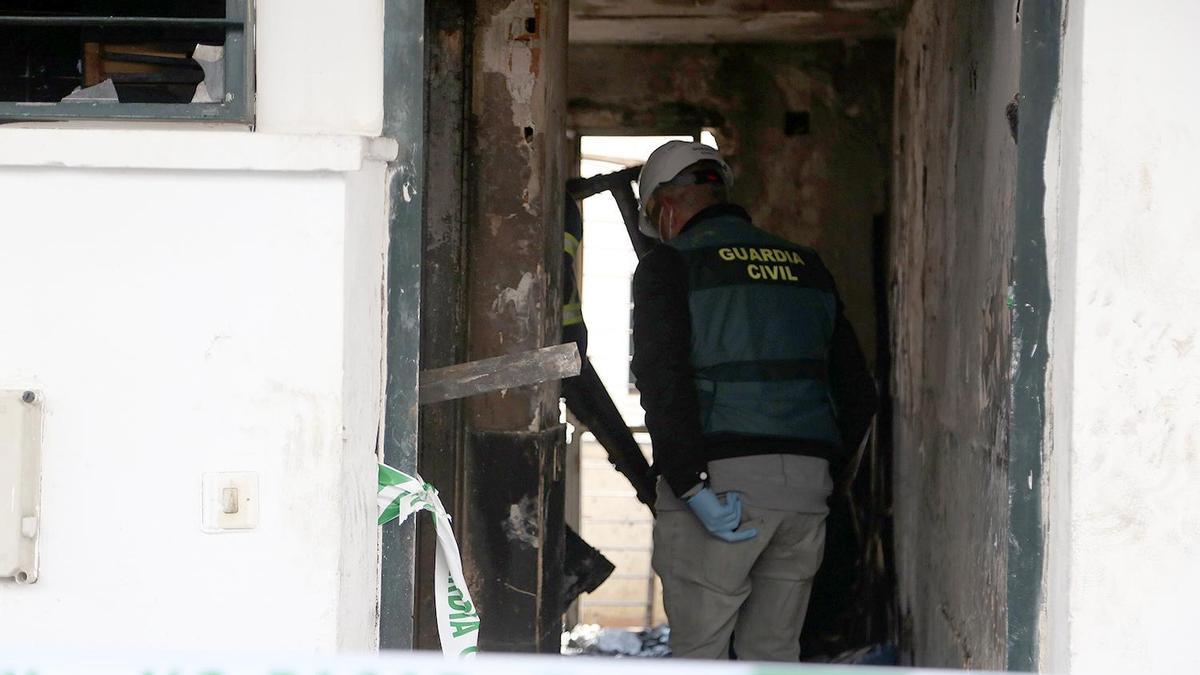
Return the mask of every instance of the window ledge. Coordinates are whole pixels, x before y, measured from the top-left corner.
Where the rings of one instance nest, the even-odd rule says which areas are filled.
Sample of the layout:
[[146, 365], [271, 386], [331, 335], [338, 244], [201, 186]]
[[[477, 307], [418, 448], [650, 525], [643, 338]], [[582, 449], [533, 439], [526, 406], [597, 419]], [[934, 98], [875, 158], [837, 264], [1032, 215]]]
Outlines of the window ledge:
[[92, 128], [63, 125], [30, 127], [0, 126], [0, 167], [61, 167], [91, 169], [139, 169], [309, 172], [314, 171], [352, 172], [361, 169], [366, 162], [389, 162], [397, 157], [398, 145], [394, 139], [380, 137], [274, 134], [236, 130], [187, 127]]

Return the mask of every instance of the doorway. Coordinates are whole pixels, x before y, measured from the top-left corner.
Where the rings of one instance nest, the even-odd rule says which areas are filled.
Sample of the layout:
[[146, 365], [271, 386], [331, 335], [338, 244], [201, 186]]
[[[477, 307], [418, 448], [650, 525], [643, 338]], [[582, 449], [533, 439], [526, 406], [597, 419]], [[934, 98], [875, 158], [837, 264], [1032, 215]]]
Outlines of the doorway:
[[[568, 613], [566, 627], [569, 632], [581, 624], [603, 629], [641, 631], [666, 622], [662, 606], [660, 584], [651, 567], [653, 515], [638, 501], [629, 482], [612, 468], [604, 449], [592, 433], [577, 426], [570, 437], [568, 452], [568, 523], [615, 565], [615, 571], [597, 591], [583, 595]], [[608, 191], [583, 199], [582, 208], [585, 235], [576, 260], [585, 321], [588, 327], [588, 355], [611, 397], [649, 462], [651, 446], [631, 369], [631, 280], [638, 261], [616, 202]], [[613, 136], [599, 135], [580, 138], [580, 177], [587, 178], [638, 166], [653, 149], [670, 139], [692, 139], [688, 136]]]

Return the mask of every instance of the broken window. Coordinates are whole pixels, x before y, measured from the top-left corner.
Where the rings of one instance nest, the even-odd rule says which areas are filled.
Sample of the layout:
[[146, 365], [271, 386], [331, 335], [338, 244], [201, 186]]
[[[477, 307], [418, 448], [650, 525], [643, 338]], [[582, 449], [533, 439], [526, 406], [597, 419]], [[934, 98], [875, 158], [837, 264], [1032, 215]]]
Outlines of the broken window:
[[249, 0], [0, 0], [0, 120], [95, 118], [250, 120], [253, 93], [250, 51]]

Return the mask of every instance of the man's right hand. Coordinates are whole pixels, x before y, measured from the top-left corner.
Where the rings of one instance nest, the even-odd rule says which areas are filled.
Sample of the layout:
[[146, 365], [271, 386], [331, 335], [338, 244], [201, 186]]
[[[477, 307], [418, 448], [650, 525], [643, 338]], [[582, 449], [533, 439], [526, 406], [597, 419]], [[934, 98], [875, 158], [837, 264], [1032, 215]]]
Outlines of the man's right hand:
[[739, 494], [735, 492], [723, 494], [724, 499], [707, 487], [702, 487], [698, 492], [685, 500], [688, 506], [701, 522], [709, 533], [727, 542], [738, 542], [750, 539], [757, 535], [757, 529], [736, 530], [740, 524], [742, 508]]

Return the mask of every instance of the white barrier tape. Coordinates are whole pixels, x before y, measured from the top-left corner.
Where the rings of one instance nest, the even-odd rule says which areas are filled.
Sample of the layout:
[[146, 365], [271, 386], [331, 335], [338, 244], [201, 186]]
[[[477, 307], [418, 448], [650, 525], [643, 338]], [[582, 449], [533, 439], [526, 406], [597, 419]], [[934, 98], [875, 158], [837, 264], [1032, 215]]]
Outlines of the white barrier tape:
[[377, 500], [379, 512], [378, 523], [382, 525], [395, 519], [404, 520], [414, 513], [422, 510], [429, 511], [433, 517], [437, 539], [435, 571], [435, 595], [439, 634], [444, 655], [466, 657], [476, 654], [480, 621], [463, 575], [461, 558], [451, 525], [451, 520], [440, 500], [436, 489], [418, 476], [413, 476], [379, 463]]

